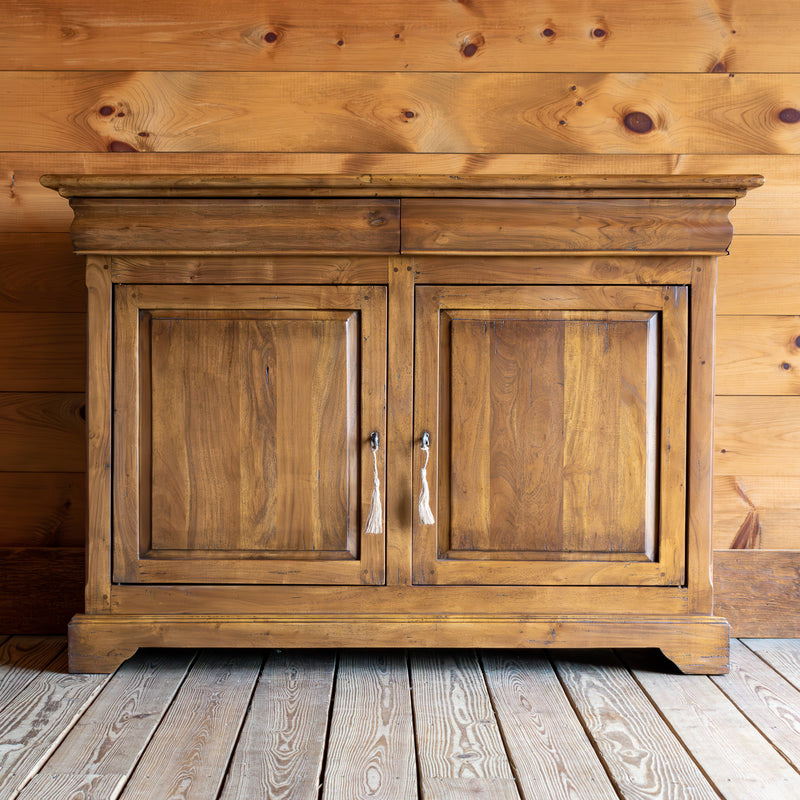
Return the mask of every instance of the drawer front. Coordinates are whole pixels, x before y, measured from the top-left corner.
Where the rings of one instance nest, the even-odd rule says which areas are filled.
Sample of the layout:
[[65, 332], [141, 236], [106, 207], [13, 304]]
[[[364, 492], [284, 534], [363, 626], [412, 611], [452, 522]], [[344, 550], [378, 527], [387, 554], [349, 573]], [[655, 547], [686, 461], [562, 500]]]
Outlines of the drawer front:
[[72, 230], [75, 249], [86, 252], [155, 252], [324, 253], [341, 252], [396, 253], [400, 244], [398, 200], [342, 199], [195, 199], [179, 201], [168, 199], [122, 199], [111, 202], [102, 199], [84, 198], [72, 201], [75, 217]]
[[446, 200], [432, 199], [403, 199], [402, 204], [402, 243], [404, 252], [509, 252], [614, 251], [623, 250], [676, 252], [695, 251], [724, 252], [733, 232], [727, 216], [735, 201], [728, 199], [611, 199], [600, 202], [588, 199], [484, 199]]

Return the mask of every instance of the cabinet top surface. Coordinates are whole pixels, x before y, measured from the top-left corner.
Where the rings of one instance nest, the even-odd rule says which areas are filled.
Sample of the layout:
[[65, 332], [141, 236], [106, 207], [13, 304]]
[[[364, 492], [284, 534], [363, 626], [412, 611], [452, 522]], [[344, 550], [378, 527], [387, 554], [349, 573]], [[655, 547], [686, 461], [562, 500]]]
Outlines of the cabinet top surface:
[[418, 196], [549, 197], [740, 197], [748, 190], [763, 185], [764, 179], [759, 175], [452, 175], [253, 175], [44, 175], [40, 183], [66, 197], [252, 197], [337, 196], [386, 197]]

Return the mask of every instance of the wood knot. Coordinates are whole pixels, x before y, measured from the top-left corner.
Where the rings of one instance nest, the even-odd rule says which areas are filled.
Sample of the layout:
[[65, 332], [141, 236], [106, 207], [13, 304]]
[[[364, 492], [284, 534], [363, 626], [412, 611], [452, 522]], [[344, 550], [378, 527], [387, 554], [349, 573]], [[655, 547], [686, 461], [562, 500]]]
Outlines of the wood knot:
[[339, 39], [336, 44], [337, 44], [338, 47], [340, 47], [344, 46], [344, 41], [341, 39]]
[[541, 35], [546, 38], [550, 38], [554, 36], [555, 36], [555, 32], [552, 28], [548, 27], [547, 27], [542, 30]]
[[788, 107], [781, 110], [778, 116], [781, 121], [788, 124], [794, 124], [800, 121], [800, 110], [790, 107]]
[[404, 118], [407, 120], [413, 119], [415, 116], [415, 112], [414, 112], [410, 110], [405, 110], [403, 113]]
[[592, 30], [592, 36], [599, 39], [604, 37], [607, 35], [607, 31], [602, 28], [598, 27]]
[[653, 130], [654, 124], [650, 116], [643, 112], [630, 112], [624, 118], [624, 123], [626, 128], [635, 133], [643, 134]]
[[786, 371], [792, 370], [791, 369], [791, 364], [787, 362], [783, 362], [781, 365], [781, 368]]
[[111, 116], [115, 112], [115, 108], [109, 105], [105, 105], [100, 108], [98, 113], [102, 116]]
[[478, 51], [478, 47], [475, 43], [471, 42], [461, 47], [461, 52], [464, 57], [469, 58], [473, 57]]
[[713, 73], [724, 73], [728, 71], [726, 64], [722, 61], [718, 61], [712, 66], [711, 71]]
[[270, 31], [265, 34], [264, 39], [267, 43], [272, 44], [278, 40], [279, 36], [277, 32], [273, 31]]
[[387, 221], [378, 211], [374, 211], [369, 213], [368, 218], [368, 225], [375, 227], [379, 227], [385, 225]]

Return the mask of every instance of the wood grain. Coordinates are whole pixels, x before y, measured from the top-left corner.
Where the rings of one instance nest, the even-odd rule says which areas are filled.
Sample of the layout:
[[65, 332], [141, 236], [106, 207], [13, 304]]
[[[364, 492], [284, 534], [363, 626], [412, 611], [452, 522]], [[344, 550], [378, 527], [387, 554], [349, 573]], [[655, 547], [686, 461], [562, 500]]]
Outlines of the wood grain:
[[402, 247], [405, 252], [459, 251], [464, 250], [483, 252], [598, 250], [676, 251], [697, 250], [723, 251], [729, 244], [732, 231], [727, 215], [732, 207], [730, 200], [704, 199], [612, 199], [603, 203], [601, 209], [589, 201], [557, 199], [537, 200], [460, 199], [443, 202], [437, 198], [425, 199], [410, 198], [402, 200]]
[[735, 549], [800, 550], [800, 475], [779, 476], [743, 475], [717, 475], [714, 482], [714, 547], [718, 550]]
[[71, 202], [76, 217], [71, 229], [74, 246], [79, 250], [161, 251], [314, 252], [397, 252], [399, 245], [399, 206], [397, 200], [325, 199], [318, 200], [196, 199], [177, 214], [175, 206], [162, 199], [124, 199], [111, 203], [96, 198], [78, 198]]
[[334, 652], [276, 651], [268, 657], [251, 702], [251, 707], [231, 762], [220, 800], [236, 800], [247, 797], [267, 797], [271, 800], [314, 800], [318, 798], [336, 659]]
[[224, 770], [237, 740], [262, 663], [263, 655], [260, 651], [212, 651], [201, 654], [181, 688], [120, 796], [121, 800], [143, 800], [154, 797], [169, 797], [178, 800], [216, 796], [224, 776]]
[[40, 672], [64, 652], [65, 644], [63, 637], [18, 636], [11, 637], [0, 643], [0, 711], [6, 706], [38, 676]]
[[[665, 292], [651, 287], [446, 287], [420, 287], [417, 291], [417, 428], [431, 431], [436, 449], [429, 473], [438, 475], [437, 528], [418, 527], [418, 583], [514, 583], [520, 585], [579, 582], [640, 582], [671, 583], [681, 576], [685, 475], [680, 452], [670, 461], [670, 442], [664, 444], [661, 485], [656, 488], [655, 475], [660, 456], [655, 445], [657, 360], [665, 374], [660, 425], [680, 444], [686, 416], [682, 398], [686, 379], [686, 291]], [[655, 561], [655, 492], [661, 491], [660, 560]], [[663, 309], [663, 353], [656, 354], [655, 315], [649, 310]], [[550, 334], [538, 332], [540, 326], [556, 326]], [[625, 562], [624, 571], [610, 566], [613, 561]], [[586, 399], [601, 396], [600, 404]]]
[[731, 643], [731, 672], [724, 676], [712, 676], [712, 680], [748, 719], [773, 745], [787, 760], [797, 768], [800, 762], [800, 692], [772, 669], [744, 644], [734, 639]]
[[800, 637], [800, 620], [795, 611], [800, 600], [800, 585], [796, 579], [800, 568], [800, 555], [796, 552], [766, 551], [762, 552], [718, 551], [714, 553], [715, 592], [714, 605], [715, 612], [729, 620], [733, 635], [764, 637], [779, 636]]
[[517, 800], [518, 796], [480, 667], [475, 654], [469, 651], [423, 651], [412, 654], [410, 659], [420, 778], [423, 800], [449, 800], [470, 793], [499, 800]]
[[717, 395], [766, 395], [775, 396], [800, 394], [800, 316], [782, 316], [724, 315], [717, 317], [717, 350], [715, 391]]
[[790, 476], [800, 474], [800, 432], [795, 421], [800, 413], [800, 397], [750, 397], [726, 396], [718, 398], [715, 407], [715, 473], [722, 475], [750, 474], [762, 476]]
[[153, 256], [115, 256], [111, 271], [113, 281], [121, 283], [176, 284], [318, 284], [364, 284], [387, 283], [387, 256], [334, 255], [330, 256], [242, 256], [233, 261], [227, 256], [188, 257], [184, 256], [163, 257]]
[[0, 724], [0, 739], [4, 744], [0, 757], [0, 799], [7, 800], [16, 796], [16, 791], [33, 771], [54, 749], [63, 733], [71, 728], [109, 679], [109, 676], [87, 674], [79, 676], [66, 674], [67, 658], [65, 652], [52, 663], [50, 670], [40, 672], [34, 680], [5, 707]]
[[8, 471], [31, 472], [82, 472], [85, 467], [84, 422], [82, 416], [84, 405], [84, 394], [43, 392], [35, 393], [0, 392], [0, 469]]
[[87, 527], [86, 573], [87, 579], [85, 599], [87, 613], [95, 613], [108, 609], [110, 601], [112, 500], [111, 495], [112, 472], [112, 398], [105, 388], [112, 383], [112, 338], [111, 313], [113, 300], [109, 264], [104, 258], [90, 257], [86, 259], [85, 275], [87, 288], [89, 328], [87, 336], [87, 403], [88, 407], [86, 433], [87, 467], [86, 471], [87, 493]]
[[[181, 3], [168, 11], [152, 0], [143, 3], [137, 12], [124, 5], [110, 7], [99, 19], [91, 0], [62, 1], [57, 12], [44, 0], [36, 0], [3, 21], [9, 35], [0, 58], [1, 69], [141, 69], [208, 69], [211, 62], [216, 69], [318, 70], [367, 69], [379, 70], [558, 71], [562, 68], [615, 71], [656, 69], [673, 72], [793, 72], [796, 64], [791, 39], [784, 32], [796, 19], [780, 0], [770, 0], [757, 8], [738, 4], [722, 8], [689, 0], [672, 0], [656, 9], [645, 6], [632, 15], [624, 0], [606, 0], [599, 14], [586, 4], [555, 3], [545, 9], [516, 0], [494, 2], [490, 11], [463, 4], [430, 5], [422, 0], [410, 0], [399, 7], [375, 5], [362, 0], [334, 6], [321, 0], [296, 4], [279, 1], [260, 14], [248, 0], [208, 3], [200, 16], [196, 6]], [[675, 31], [684, 34], [676, 47]]]
[[615, 785], [626, 800], [650, 800], [655, 797], [665, 800], [680, 800], [688, 795], [699, 800], [718, 800], [718, 795], [628, 671], [612, 656], [589, 653], [584, 656], [560, 656], [555, 659], [555, 667], [574, 707], [580, 715]]
[[19, 795], [19, 800], [59, 800], [68, 786], [72, 798], [85, 783], [81, 800], [108, 800], [115, 797], [141, 757], [185, 677], [195, 654], [191, 651], [164, 651], [140, 652], [120, 667], [112, 680], [69, 732], [54, 754]]
[[0, 548], [0, 559], [3, 571], [3, 579], [0, 585], [0, 629], [29, 634], [56, 634], [63, 635], [70, 618], [84, 608], [83, 596], [85, 577], [85, 552], [83, 548], [42, 547]]
[[[717, 313], [721, 315], [795, 315], [800, 307], [800, 288], [797, 281], [797, 273], [800, 256], [797, 239], [789, 235], [736, 235], [730, 249], [730, 255], [720, 261], [717, 303]], [[748, 199], [756, 199], [755, 193]]]
[[368, 174], [425, 174], [566, 175], [724, 175], [762, 173], [767, 183], [730, 214], [738, 235], [795, 234], [800, 201], [796, 186], [800, 178], [800, 158], [792, 155], [712, 155], [672, 154], [484, 153], [452, 153], [396, 152], [362, 153], [349, 151], [341, 153], [319, 153], [171, 152], [168, 158], [158, 153], [110, 153], [26, 152], [0, 153], [0, 173], [6, 192], [0, 192], [0, 232], [65, 232], [73, 218], [68, 205], [55, 193], [40, 184], [42, 173], [118, 175], [143, 174], [169, 175], [246, 174], [341, 174], [350, 176]]
[[[709, 679], [702, 676], [677, 676], [640, 667], [634, 669], [635, 677], [712, 783], [722, 792], [727, 800], [751, 800], [754, 796], [769, 800], [782, 800], [800, 793], [800, 776], [758, 731], [746, 724], [741, 712]], [[638, 665], [635, 657], [628, 657], [629, 664]]]
[[0, 233], [0, 252], [4, 253], [0, 266], [0, 312], [33, 312], [86, 313], [86, 294], [83, 277], [84, 271], [83, 259], [73, 254], [69, 236], [63, 233], [29, 235], [24, 232]]
[[7, 472], [0, 474], [0, 547], [83, 547], [85, 539], [86, 503], [85, 498], [85, 478], [83, 473]]
[[29, 392], [46, 391], [53, 392], [84, 392], [85, 386], [86, 316], [80, 313], [48, 313], [9, 312], [0, 314], [0, 391]]
[[800, 86], [796, 74], [716, 74], [563, 72], [559, 73], [459, 73], [339, 72], [227, 73], [190, 71], [17, 71], [3, 76], [7, 113], [0, 122], [0, 149], [6, 151], [166, 152], [195, 151], [341, 152], [608, 153], [780, 154], [799, 152], [800, 130], [781, 119], [780, 112], [797, 105]]
[[[138, 441], [141, 449], [121, 447], [116, 454], [119, 484], [127, 489], [117, 494], [115, 579], [196, 583], [194, 567], [186, 552], [203, 561], [204, 580], [212, 582], [383, 583], [383, 538], [361, 535], [361, 520], [373, 486], [367, 439], [370, 430], [385, 431], [385, 288], [379, 287], [191, 287], [132, 286], [117, 289], [116, 348], [131, 358], [119, 360], [115, 379], [119, 441]], [[151, 536], [145, 505], [152, 499], [155, 522]], [[261, 452], [240, 444], [258, 439], [266, 431]], [[205, 376], [203, 387], [188, 391], [200, 375]], [[152, 457], [152, 479], [141, 458]], [[152, 447], [149, 432], [151, 423], [156, 445]], [[98, 385], [108, 392], [108, 379]]]
[[525, 800], [577, 800], [590, 797], [594, 800], [615, 800], [617, 795], [550, 663], [545, 656], [528, 652], [486, 652], [480, 656], [484, 672], [510, 760], [514, 765], [518, 783]]
[[388, 800], [411, 800], [417, 797], [415, 746], [408, 669], [403, 651], [368, 654], [356, 652], [341, 653], [336, 685], [336, 692], [331, 719], [331, 733], [323, 781], [322, 800], [337, 800], [344, 797], [362, 800], [377, 798]]
[[754, 652], [788, 681], [793, 684], [795, 688], [800, 689], [800, 642], [793, 640], [767, 639], [749, 639], [744, 641], [745, 645]]

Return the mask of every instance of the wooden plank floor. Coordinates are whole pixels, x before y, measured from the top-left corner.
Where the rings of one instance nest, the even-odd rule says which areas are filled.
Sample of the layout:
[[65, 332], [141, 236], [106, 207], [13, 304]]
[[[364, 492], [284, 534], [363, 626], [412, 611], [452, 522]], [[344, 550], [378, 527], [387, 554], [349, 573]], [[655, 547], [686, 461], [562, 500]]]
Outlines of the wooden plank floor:
[[729, 676], [681, 676], [657, 653], [649, 651], [321, 651], [141, 650], [112, 676], [65, 674], [65, 640], [51, 637], [0, 636], [0, 800], [263, 800], [277, 798], [288, 800], [474, 800], [788, 800], [800, 797], [800, 640], [733, 640]]

